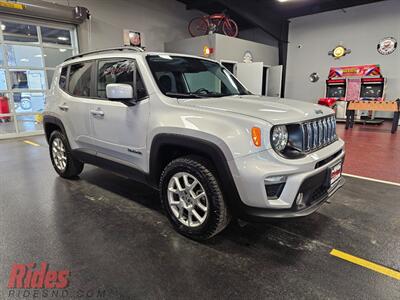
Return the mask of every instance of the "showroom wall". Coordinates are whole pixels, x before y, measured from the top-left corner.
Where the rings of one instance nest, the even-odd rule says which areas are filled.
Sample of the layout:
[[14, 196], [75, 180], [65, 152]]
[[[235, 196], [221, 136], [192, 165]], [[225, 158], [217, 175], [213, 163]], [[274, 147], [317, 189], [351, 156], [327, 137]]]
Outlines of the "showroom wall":
[[78, 31], [79, 42], [81, 51], [86, 51], [89, 49], [95, 49], [120, 46], [123, 44], [123, 29], [128, 29], [140, 31], [143, 35], [144, 46], [149, 50], [156, 51], [163, 51], [164, 42], [181, 39], [189, 36], [187, 29], [187, 23], [194, 17], [203, 14], [195, 11], [186, 11], [185, 5], [173, 0], [137, 0], [133, 1], [125, 0], [45, 0], [54, 3], [65, 5], [75, 6], [79, 5], [88, 8], [92, 16], [91, 27], [92, 29], [91, 44], [89, 40], [89, 21], [79, 26]]
[[271, 46], [276, 47], [278, 47], [278, 41], [273, 37], [261, 29], [259, 28], [250, 28], [252, 29], [248, 29], [242, 30], [240, 31], [238, 36], [239, 38]]
[[[325, 82], [330, 66], [339, 66], [363, 64], [380, 64], [384, 76], [388, 78], [387, 91], [387, 99], [395, 99], [400, 97], [400, 48], [390, 55], [384, 56], [377, 52], [377, 44], [382, 38], [390, 36], [400, 42], [400, 1], [395, 0], [381, 2], [349, 8], [344, 11], [340, 10], [292, 19], [290, 24], [289, 35], [288, 62], [286, 77], [286, 97], [293, 98], [314, 102], [319, 98], [324, 96], [325, 90]], [[347, 48], [351, 49], [352, 53], [336, 61], [327, 53], [341, 42]], [[311, 83], [308, 76], [313, 72], [317, 72], [320, 76], [320, 80], [316, 83]]]
[[221, 59], [242, 62], [246, 51], [250, 51], [252, 54], [254, 62], [264, 62], [264, 64], [273, 66], [278, 65], [279, 61], [279, 51], [277, 47], [267, 45], [241, 39], [235, 38], [231, 38], [220, 34], [216, 34], [216, 48], [215, 59], [219, 60]]
[[273, 66], [279, 64], [279, 51], [277, 47], [271, 46], [242, 39], [229, 37], [221, 34], [212, 34], [164, 43], [166, 52], [172, 52], [203, 56], [203, 48], [206, 46], [213, 48], [213, 52], [209, 57], [216, 60], [221, 60], [239, 62], [243, 62], [245, 51], [251, 51], [254, 62], [264, 62], [264, 64]]

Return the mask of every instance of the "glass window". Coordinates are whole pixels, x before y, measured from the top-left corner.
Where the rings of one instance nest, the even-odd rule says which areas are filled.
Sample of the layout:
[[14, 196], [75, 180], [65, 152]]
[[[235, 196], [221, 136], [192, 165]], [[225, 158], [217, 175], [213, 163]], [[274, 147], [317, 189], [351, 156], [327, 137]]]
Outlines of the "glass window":
[[[135, 66], [135, 61], [127, 59], [121, 60], [109, 60], [99, 61], [98, 68], [98, 77], [97, 92], [97, 96], [101, 98], [106, 98], [106, 88], [107, 84], [114, 83], [119, 83], [128, 84], [133, 87], [133, 76], [136, 65]], [[144, 84], [142, 80], [139, 71], [136, 74], [136, 84], [138, 99], [144, 98], [147, 94]]]
[[132, 60], [123, 59], [125, 60], [111, 60], [99, 61], [98, 68], [98, 77], [97, 92], [97, 96], [101, 98], [106, 98], [106, 85], [112, 83], [119, 83], [128, 84], [133, 87], [133, 72], [135, 68], [135, 62]]
[[71, 45], [71, 35], [69, 30], [60, 29], [47, 27], [40, 27], [42, 38], [42, 42], [45, 43], [49, 43], [65, 45]]
[[32, 132], [36, 131], [43, 130], [43, 126], [41, 122], [39, 122], [36, 115], [24, 115], [16, 117], [18, 126], [20, 132]]
[[3, 20], [1, 28], [3, 32], [4, 40], [8, 41], [29, 42], [38, 42], [37, 29], [38, 28], [34, 25], [24, 24], [9, 22], [4, 22]]
[[39, 112], [43, 111], [45, 103], [45, 98], [43, 93], [29, 93], [17, 92], [19, 93], [14, 93], [14, 101], [15, 111], [18, 113], [35, 112]]
[[232, 95], [236, 95], [251, 94], [237, 80], [235, 77], [217, 63], [211, 61], [195, 58], [164, 55], [152, 55], [146, 57], [153, 75], [161, 91], [168, 96], [177, 97], [220, 97]]
[[68, 58], [72, 56], [72, 49], [67, 49], [63, 48], [57, 49], [59, 48], [44, 48], [44, 53], [45, 63], [46, 67], [55, 67], [63, 62]]
[[59, 82], [59, 85], [62, 90], [66, 91], [67, 79], [68, 67], [63, 67], [61, 71]]
[[0, 90], [7, 90], [7, 86], [6, 75], [5, 70], [1, 69], [0, 70]]
[[11, 89], [25, 89], [38, 90], [42, 90], [46, 89], [46, 84], [44, 75], [44, 71], [40, 70], [14, 70], [10, 71], [11, 83]]
[[68, 90], [71, 95], [85, 97], [89, 97], [91, 94], [92, 62], [81, 62], [83, 63], [74, 64], [70, 66], [69, 82]]
[[[12, 109], [10, 99], [10, 95], [7, 93], [0, 93], [0, 115], [3, 114], [7, 114], [12, 113]], [[0, 118], [0, 122], [3, 120], [5, 120]]]
[[0, 135], [5, 134], [11, 134], [16, 132], [14, 121], [15, 120], [14, 117], [10, 116], [1, 116], [0, 114]]
[[137, 95], [138, 99], [141, 99], [146, 97], [147, 95], [147, 91], [145, 87], [144, 83], [141, 77], [140, 72], [137, 72], [136, 77], [136, 81]]
[[185, 73], [184, 76], [185, 79], [190, 92], [194, 92], [199, 91], [203, 89], [209, 91], [214, 91], [220, 93], [221, 93], [221, 88], [218, 88], [221, 86], [221, 82], [216, 80], [213, 76], [210, 76], [209, 71], [203, 71], [205, 72], [189, 73]]
[[[69, 67], [61, 70], [57, 66], [75, 53], [77, 47], [75, 30], [72, 26], [59, 24], [63, 28], [53, 28], [53, 25], [43, 26], [36, 24], [31, 25], [21, 21], [0, 21], [0, 130], [0, 135], [10, 133], [14, 135], [24, 132], [31, 132], [42, 130], [40, 117], [45, 105], [45, 93], [50, 88], [54, 74], [56, 73], [56, 80], [55, 85], [60, 84], [61, 89], [68, 90], [67, 79]], [[76, 68], [72, 74], [71, 87], [76, 94], [90, 94], [90, 72], [84, 64], [82, 68]]]
[[7, 55], [8, 65], [12, 67], [27, 67], [42, 68], [43, 66], [42, 53], [40, 48], [32, 46], [12, 45], [6, 45], [6, 49]]
[[3, 65], [4, 63], [4, 58], [3, 49], [3, 45], [0, 45], [0, 65]]

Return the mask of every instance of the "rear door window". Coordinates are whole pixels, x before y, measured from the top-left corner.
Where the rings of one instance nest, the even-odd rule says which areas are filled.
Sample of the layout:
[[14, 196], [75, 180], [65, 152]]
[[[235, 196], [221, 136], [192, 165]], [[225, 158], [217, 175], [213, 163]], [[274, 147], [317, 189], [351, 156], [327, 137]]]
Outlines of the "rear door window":
[[92, 72], [93, 62], [83, 62], [79, 63], [70, 65], [70, 70], [68, 86], [68, 91], [71, 95], [79, 97], [90, 97], [92, 93], [91, 94], [92, 82]]

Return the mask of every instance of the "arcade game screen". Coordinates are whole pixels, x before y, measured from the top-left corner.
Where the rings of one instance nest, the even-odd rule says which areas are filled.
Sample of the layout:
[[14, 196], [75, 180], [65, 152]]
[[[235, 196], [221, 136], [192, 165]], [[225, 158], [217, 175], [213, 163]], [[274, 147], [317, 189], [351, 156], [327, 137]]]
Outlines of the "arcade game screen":
[[361, 88], [361, 98], [365, 100], [373, 100], [382, 97], [383, 88], [383, 84], [368, 84], [370, 85], [363, 84]]
[[326, 97], [331, 98], [343, 98], [345, 97], [345, 93], [346, 91], [345, 86], [341, 85], [328, 85], [327, 89], [327, 93]]

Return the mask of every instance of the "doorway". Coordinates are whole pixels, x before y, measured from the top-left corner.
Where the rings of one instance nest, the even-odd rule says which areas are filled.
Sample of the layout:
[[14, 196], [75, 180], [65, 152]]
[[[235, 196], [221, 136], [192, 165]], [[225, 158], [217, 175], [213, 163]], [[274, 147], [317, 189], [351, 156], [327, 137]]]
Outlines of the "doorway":
[[56, 66], [72, 55], [77, 54], [78, 50], [75, 27], [63, 24], [45, 22], [41, 23], [21, 18], [12, 18], [0, 15], [0, 134], [0, 139], [38, 134], [43, 133], [41, 116], [45, 103], [45, 93], [49, 88]]

